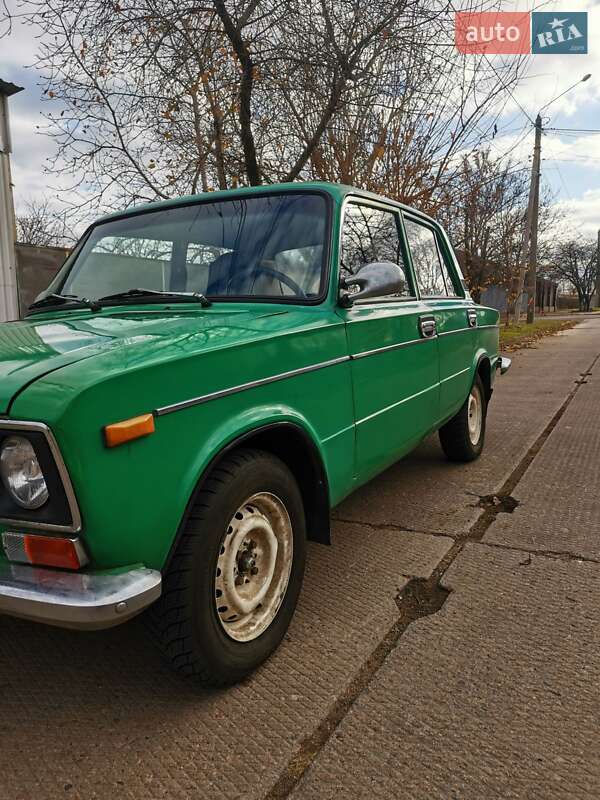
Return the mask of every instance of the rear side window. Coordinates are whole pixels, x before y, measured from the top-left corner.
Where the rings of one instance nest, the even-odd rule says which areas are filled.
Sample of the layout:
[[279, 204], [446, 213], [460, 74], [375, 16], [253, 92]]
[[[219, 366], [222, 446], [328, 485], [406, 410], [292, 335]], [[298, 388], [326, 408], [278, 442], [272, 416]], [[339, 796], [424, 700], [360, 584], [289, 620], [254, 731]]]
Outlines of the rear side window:
[[364, 265], [375, 262], [390, 262], [400, 266], [405, 278], [402, 291], [394, 296], [411, 297], [411, 290], [402, 247], [399, 229], [399, 219], [396, 212], [364, 204], [350, 203], [345, 207], [342, 232], [341, 273], [342, 278], [354, 276]]
[[433, 229], [410, 218], [404, 217], [404, 223], [413, 266], [420, 293], [423, 297], [457, 296], [457, 292], [453, 285], [451, 276], [443, 260], [439, 249], [436, 235]]

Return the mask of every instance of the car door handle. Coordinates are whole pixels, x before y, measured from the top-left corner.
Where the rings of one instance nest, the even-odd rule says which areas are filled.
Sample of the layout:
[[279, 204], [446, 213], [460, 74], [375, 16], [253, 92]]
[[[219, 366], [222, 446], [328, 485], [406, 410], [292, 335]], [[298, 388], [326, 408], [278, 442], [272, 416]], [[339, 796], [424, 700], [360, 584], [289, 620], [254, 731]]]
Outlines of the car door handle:
[[437, 332], [436, 329], [436, 322], [435, 317], [431, 316], [424, 316], [419, 318], [419, 327], [421, 335], [425, 338], [431, 338], [435, 336]]
[[467, 316], [468, 326], [472, 328], [477, 326], [477, 315], [476, 310], [471, 308], [467, 310]]

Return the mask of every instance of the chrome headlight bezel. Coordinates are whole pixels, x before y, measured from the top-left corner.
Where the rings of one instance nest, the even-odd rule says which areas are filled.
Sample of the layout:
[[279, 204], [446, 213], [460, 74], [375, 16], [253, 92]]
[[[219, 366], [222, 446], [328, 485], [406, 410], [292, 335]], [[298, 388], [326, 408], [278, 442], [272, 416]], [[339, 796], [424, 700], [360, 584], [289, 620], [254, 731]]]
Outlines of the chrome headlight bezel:
[[36, 452], [31, 442], [27, 437], [15, 434], [5, 438], [0, 447], [0, 476], [5, 489], [16, 504], [29, 511], [41, 508], [49, 499], [49, 492], [43, 471]]
[[49, 494], [47, 502], [34, 509], [24, 508], [12, 499], [4, 484], [0, 480], [0, 523], [8, 524], [12, 527], [25, 527], [35, 530], [46, 530], [50, 532], [75, 533], [81, 531], [81, 516], [71, 481], [57, 442], [50, 428], [44, 423], [15, 420], [0, 420], [0, 450], [6, 439], [12, 436], [19, 436], [28, 440], [34, 449], [46, 482]]

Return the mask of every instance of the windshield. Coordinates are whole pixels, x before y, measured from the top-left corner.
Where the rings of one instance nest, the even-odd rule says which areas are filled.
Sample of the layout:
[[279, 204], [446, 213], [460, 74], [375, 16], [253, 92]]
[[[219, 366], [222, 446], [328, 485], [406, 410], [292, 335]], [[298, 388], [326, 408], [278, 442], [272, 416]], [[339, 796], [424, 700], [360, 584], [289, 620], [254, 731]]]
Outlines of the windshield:
[[327, 224], [327, 206], [323, 195], [304, 193], [267, 195], [204, 203], [149, 212], [99, 224], [94, 228], [72, 264], [67, 266], [49, 290], [93, 299], [141, 288], [161, 292], [199, 292], [210, 298], [317, 299], [324, 291]]

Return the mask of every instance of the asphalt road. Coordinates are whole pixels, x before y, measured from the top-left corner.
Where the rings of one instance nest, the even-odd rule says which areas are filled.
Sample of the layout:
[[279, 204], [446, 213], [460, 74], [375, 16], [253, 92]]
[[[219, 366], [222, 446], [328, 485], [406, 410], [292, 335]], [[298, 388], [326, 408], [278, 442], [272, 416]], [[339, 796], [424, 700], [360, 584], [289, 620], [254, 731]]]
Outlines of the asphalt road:
[[474, 465], [449, 465], [434, 438], [349, 499], [335, 512], [333, 547], [310, 545], [307, 577], [300, 606], [284, 644], [274, 657], [244, 684], [223, 692], [204, 692], [168, 671], [147, 641], [139, 620], [109, 632], [73, 633], [0, 617], [0, 800], [60, 798], [285, 798], [319, 800], [327, 798], [597, 798], [600, 794], [600, 698], [600, 507], [597, 500], [600, 470], [600, 319], [588, 318], [576, 328], [514, 355], [512, 370], [500, 380], [490, 408], [485, 454]]

